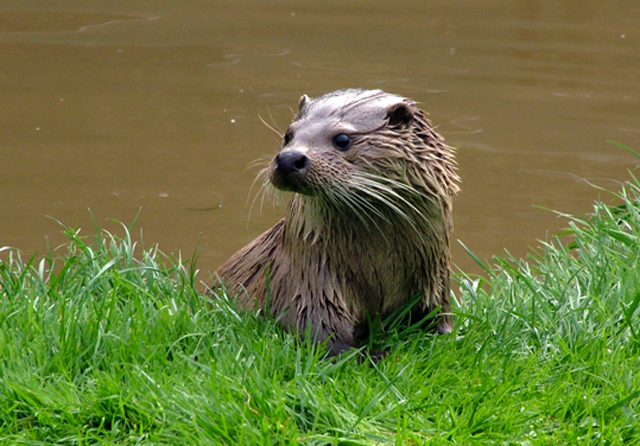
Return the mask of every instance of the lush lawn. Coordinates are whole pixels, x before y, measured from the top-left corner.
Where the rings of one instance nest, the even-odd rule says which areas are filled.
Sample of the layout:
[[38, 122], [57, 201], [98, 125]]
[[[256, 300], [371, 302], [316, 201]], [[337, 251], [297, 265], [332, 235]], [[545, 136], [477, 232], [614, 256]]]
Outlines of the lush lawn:
[[410, 330], [391, 331], [371, 342], [392, 352], [377, 365], [349, 357], [334, 361], [322, 359], [322, 352], [280, 331], [271, 321], [238, 312], [227, 302], [202, 295], [193, 268], [154, 250], [137, 249], [127, 234], [121, 239], [102, 231], [86, 240], [68, 228], [68, 251], [49, 258], [22, 260], [15, 251], [3, 250], [0, 268], [0, 444], [406, 444], [502, 444], [506, 445], [569, 444], [640, 444], [640, 205], [640, 189], [636, 181], [620, 192], [622, 206], [609, 207], [597, 202], [592, 216], [568, 219], [569, 230], [561, 240], [551, 239], [542, 252], [525, 261], [495, 259], [496, 267], [486, 267], [485, 278], [458, 276], [456, 326], [453, 335], [433, 336]]

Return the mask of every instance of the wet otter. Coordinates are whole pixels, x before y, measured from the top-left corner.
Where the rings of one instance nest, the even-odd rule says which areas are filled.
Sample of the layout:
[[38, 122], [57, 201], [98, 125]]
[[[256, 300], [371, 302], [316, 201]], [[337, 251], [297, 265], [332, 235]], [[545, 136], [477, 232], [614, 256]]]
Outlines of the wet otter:
[[303, 95], [299, 103], [299, 112], [284, 135], [282, 149], [264, 172], [271, 184], [281, 190], [293, 192], [285, 218], [235, 254], [215, 272], [231, 295], [237, 295], [246, 307], [264, 307], [267, 301], [270, 313], [289, 329], [304, 333], [307, 328], [317, 341], [326, 341], [331, 353], [337, 354], [353, 347], [370, 320], [385, 317], [417, 295], [423, 296], [413, 310], [417, 320], [440, 308], [435, 328], [442, 334], [452, 329], [450, 297], [450, 236], [452, 228], [452, 196], [458, 191], [454, 152], [431, 127], [423, 112], [409, 99], [377, 90], [348, 89], [330, 93], [315, 99]]

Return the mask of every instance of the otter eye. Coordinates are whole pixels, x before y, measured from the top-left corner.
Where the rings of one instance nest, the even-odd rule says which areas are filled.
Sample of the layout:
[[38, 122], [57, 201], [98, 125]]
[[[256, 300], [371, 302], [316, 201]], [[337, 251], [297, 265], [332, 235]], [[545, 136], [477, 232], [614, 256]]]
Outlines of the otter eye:
[[343, 133], [339, 134], [333, 138], [333, 144], [335, 148], [341, 151], [344, 151], [348, 149], [351, 143], [351, 138], [347, 135]]
[[293, 137], [293, 133], [290, 128], [285, 133], [283, 139], [283, 146], [284, 146], [288, 145], [291, 141]]

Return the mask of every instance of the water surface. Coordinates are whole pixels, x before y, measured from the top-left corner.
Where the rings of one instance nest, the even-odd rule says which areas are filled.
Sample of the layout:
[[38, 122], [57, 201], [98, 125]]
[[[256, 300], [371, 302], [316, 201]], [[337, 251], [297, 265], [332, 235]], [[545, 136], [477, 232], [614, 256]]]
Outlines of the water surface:
[[[218, 1], [151, 2], [95, 1], [90, 4], [64, 0], [51, 7], [38, 2], [6, 1], [0, 7], [0, 82], [3, 104], [0, 108], [0, 246], [16, 246], [28, 255], [63, 242], [59, 226], [48, 215], [92, 233], [90, 210], [100, 225], [117, 232], [119, 227], [106, 218], [131, 223], [141, 208], [136, 230], [143, 229], [145, 245], [157, 243], [165, 253], [180, 250], [189, 258], [198, 243], [204, 247], [198, 266], [208, 272], [282, 216], [284, 209], [267, 206], [249, 217], [251, 183], [258, 169], [247, 166], [279, 149], [279, 139], [261, 120], [278, 129], [287, 128], [300, 94], [317, 95], [344, 87], [380, 88], [418, 100], [449, 144], [457, 147], [463, 189], [454, 203], [455, 236], [484, 259], [507, 250], [520, 257], [567, 223], [539, 207], [583, 214], [601, 193], [587, 182], [615, 189], [628, 178], [636, 158], [607, 141], [614, 140], [640, 151], [640, 5], [634, 1], [603, 2], [589, 1], [408, 1], [399, 6], [387, 1], [310, 1], [304, 2]], [[473, 270], [473, 261], [456, 245], [453, 260], [463, 269]]]

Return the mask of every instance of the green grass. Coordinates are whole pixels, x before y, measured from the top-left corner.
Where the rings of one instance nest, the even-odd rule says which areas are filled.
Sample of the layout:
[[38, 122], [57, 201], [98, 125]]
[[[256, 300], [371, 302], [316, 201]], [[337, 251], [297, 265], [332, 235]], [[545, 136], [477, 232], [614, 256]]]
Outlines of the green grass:
[[495, 266], [485, 265], [485, 277], [457, 276], [456, 330], [449, 336], [433, 336], [400, 327], [374, 339], [373, 346], [391, 351], [379, 364], [354, 359], [358, 351], [336, 361], [322, 359], [322, 350], [284, 333], [270, 320], [237, 311], [230, 302], [201, 295], [194, 265], [135, 245], [126, 227], [121, 238], [101, 230], [87, 239], [66, 227], [69, 244], [55, 256], [23, 260], [17, 251], [4, 249], [0, 266], [0, 444], [122, 444], [166, 444], [289, 445], [302, 444], [489, 445], [640, 444], [640, 185], [635, 180], [618, 194], [621, 205], [613, 207], [597, 202], [591, 215], [584, 218], [568, 217], [569, 229], [526, 260], [495, 258]]

